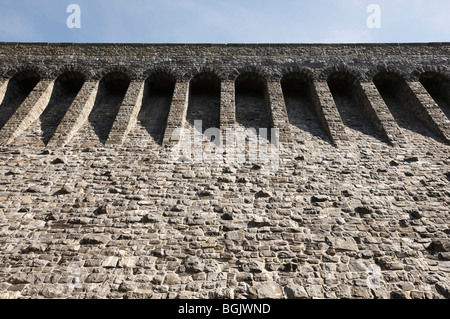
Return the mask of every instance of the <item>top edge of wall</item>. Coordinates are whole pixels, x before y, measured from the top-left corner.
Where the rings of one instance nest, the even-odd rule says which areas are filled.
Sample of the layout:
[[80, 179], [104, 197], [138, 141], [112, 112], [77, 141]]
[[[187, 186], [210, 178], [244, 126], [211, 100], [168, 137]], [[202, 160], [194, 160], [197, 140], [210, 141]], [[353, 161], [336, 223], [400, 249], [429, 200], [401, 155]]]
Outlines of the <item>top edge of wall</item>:
[[394, 43], [94, 43], [81, 43], [59, 42], [0, 42], [0, 45], [28, 45], [51, 46], [139, 46], [143, 47], [166, 46], [230, 46], [234, 47], [237, 46], [264, 47], [293, 46], [372, 46], [419, 46], [450, 45], [450, 42], [422, 42]]

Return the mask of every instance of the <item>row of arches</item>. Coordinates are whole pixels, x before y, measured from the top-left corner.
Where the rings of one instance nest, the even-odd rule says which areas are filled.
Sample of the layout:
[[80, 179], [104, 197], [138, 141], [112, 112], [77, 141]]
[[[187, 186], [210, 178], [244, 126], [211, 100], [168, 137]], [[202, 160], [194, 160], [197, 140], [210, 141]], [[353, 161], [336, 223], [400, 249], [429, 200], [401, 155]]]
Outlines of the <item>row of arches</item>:
[[[155, 140], [161, 143], [168, 117], [176, 83], [176, 78], [167, 72], [158, 72], [149, 77], [146, 82], [141, 109], [138, 116], [138, 120]], [[100, 80], [95, 102], [88, 119], [100, 141], [105, 143], [131, 81], [130, 77], [122, 72], [113, 72], [106, 75]], [[203, 125], [203, 132], [209, 128], [220, 128], [220, 105], [221, 83], [219, 76], [205, 72], [194, 76], [190, 82], [189, 89], [189, 103], [187, 113], [187, 122], [193, 126], [195, 120], [201, 120]], [[246, 127], [270, 127], [269, 113], [265, 101], [265, 81], [262, 76], [252, 73], [243, 73], [236, 81], [237, 121]], [[52, 137], [86, 80], [80, 72], [70, 71], [61, 75], [56, 79], [50, 102], [40, 117], [43, 143], [47, 144]], [[4, 99], [0, 108], [0, 131], [41, 79], [37, 72], [29, 71], [23, 71], [18, 73], [9, 80]]]
[[[343, 71], [338, 71], [329, 75], [326, 80], [336, 106], [344, 125], [365, 135], [369, 135], [385, 142], [389, 142], [376, 120], [376, 116], [372, 107], [365, 104], [360, 80], [353, 74]], [[411, 93], [406, 80], [398, 74], [391, 72], [380, 72], [373, 77], [372, 81], [399, 127], [416, 132], [423, 135], [432, 137], [439, 140], [437, 135], [424, 120], [410, 102], [407, 95]], [[326, 140], [326, 134], [318, 124], [319, 120], [314, 108], [311, 94], [313, 85], [311, 79], [300, 73], [292, 73], [283, 77], [281, 83], [290, 124], [306, 130]], [[441, 109], [450, 120], [450, 82], [448, 78], [438, 72], [425, 72], [420, 75], [419, 81]]]
[[444, 65], [433, 64], [415, 65], [403, 65], [399, 66], [383, 63], [374, 65], [362, 63], [359, 67], [349, 65], [345, 63], [333, 63], [329, 66], [314, 68], [305, 66], [298, 62], [289, 62], [278, 64], [273, 63], [269, 65], [251, 64], [243, 66], [236, 66], [212, 64], [196, 65], [191, 68], [178, 67], [171, 63], [160, 62], [148, 68], [143, 68], [139, 66], [123, 65], [111, 65], [100, 68], [88, 66], [83, 64], [63, 65], [55, 68], [47, 69], [32, 62], [10, 68], [0, 68], [0, 79], [7, 79], [24, 72], [32, 72], [42, 79], [53, 80], [65, 73], [72, 72], [80, 74], [87, 81], [99, 81], [110, 73], [124, 73], [132, 81], [144, 81], [161, 73], [167, 73], [178, 81], [188, 82], [201, 73], [213, 74], [223, 81], [234, 81], [244, 73], [254, 73], [269, 81], [281, 81], [283, 77], [288, 76], [292, 73], [300, 73], [310, 80], [325, 81], [331, 74], [341, 72], [350, 74], [362, 82], [371, 81], [378, 73], [395, 73], [406, 81], [414, 82], [419, 81], [423, 74], [439, 74], [446, 78], [450, 78], [450, 70]]
[[[267, 95], [267, 79], [262, 75], [251, 71], [240, 74], [235, 81], [235, 110], [236, 122], [244, 127], [261, 128], [271, 128], [273, 121]], [[155, 140], [161, 143], [164, 133], [177, 80], [175, 76], [167, 72], [156, 72], [147, 78], [141, 109], [138, 116], [138, 120]], [[203, 132], [209, 128], [220, 128], [221, 78], [213, 72], [200, 72], [189, 81], [189, 99], [186, 120], [192, 126], [195, 120], [201, 120]], [[101, 142], [105, 143], [131, 81], [130, 77], [124, 72], [116, 71], [107, 74], [100, 80], [99, 87], [94, 106], [89, 116], [89, 121]], [[313, 82], [309, 74], [297, 72], [289, 72], [280, 80], [289, 119], [292, 125], [301, 119], [303, 127], [309, 125], [309, 129], [317, 135], [323, 135], [323, 128], [320, 128], [317, 112], [313, 111], [310, 93]], [[82, 73], [75, 71], [67, 71], [56, 79], [50, 102], [40, 118], [44, 144], [48, 143], [86, 81], [86, 77]], [[358, 107], [357, 89], [359, 80], [355, 75], [344, 71], [337, 71], [328, 76], [327, 82], [342, 118], [349, 119], [346, 124], [367, 134], [378, 134], [368, 120], [364, 110]], [[0, 130], [23, 102], [41, 79], [38, 71], [24, 70], [10, 78], [0, 109]], [[406, 104], [400, 109], [396, 100], [402, 101], [402, 95], [406, 82], [404, 78], [394, 72], [380, 72], [373, 78], [373, 82], [396, 119], [402, 126], [402, 117], [413, 116]], [[450, 85], [447, 77], [437, 72], [423, 72], [418, 79], [447, 116], [450, 118]], [[308, 105], [301, 115], [298, 111], [298, 101]]]

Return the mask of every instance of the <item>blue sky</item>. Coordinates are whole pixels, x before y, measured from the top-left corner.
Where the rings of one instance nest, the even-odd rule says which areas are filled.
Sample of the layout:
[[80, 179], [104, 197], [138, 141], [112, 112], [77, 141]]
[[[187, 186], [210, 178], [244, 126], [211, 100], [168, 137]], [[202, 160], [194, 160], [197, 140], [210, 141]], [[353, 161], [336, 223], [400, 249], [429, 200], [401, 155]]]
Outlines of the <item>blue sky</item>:
[[[70, 42], [149, 43], [353, 43], [382, 42], [450, 42], [450, 0], [316, 0], [312, 1], [292, 0], [68, 0], [0, 0], [0, 41], [13, 42]], [[81, 7], [81, 29], [69, 29], [66, 23], [67, 17], [71, 14], [66, 12], [68, 5], [74, 3]], [[381, 28], [369, 29], [366, 22], [370, 14], [366, 11], [368, 4], [377, 4], [381, 9]]]

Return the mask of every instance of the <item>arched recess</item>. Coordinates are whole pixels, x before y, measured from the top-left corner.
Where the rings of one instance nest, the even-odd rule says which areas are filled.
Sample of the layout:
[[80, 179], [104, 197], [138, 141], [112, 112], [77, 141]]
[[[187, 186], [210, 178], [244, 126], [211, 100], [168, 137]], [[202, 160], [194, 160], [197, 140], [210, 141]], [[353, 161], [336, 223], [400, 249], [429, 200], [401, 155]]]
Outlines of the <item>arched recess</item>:
[[3, 100], [0, 106], [0, 128], [1, 130], [4, 126], [24, 101], [41, 79], [40, 75], [36, 72], [32, 70], [24, 70], [17, 73], [9, 80], [5, 95]]
[[358, 78], [351, 73], [339, 71], [341, 72], [335, 72], [329, 75], [327, 82], [339, 113], [345, 126], [350, 129], [347, 133], [351, 137], [353, 134], [356, 138], [361, 133], [367, 136], [371, 136], [383, 142], [387, 142], [381, 131], [376, 127], [375, 120], [376, 116], [371, 105], [364, 103], [365, 94], [362, 89]]
[[271, 128], [273, 128], [271, 113], [267, 97], [267, 80], [257, 73], [247, 72], [238, 76], [235, 82], [236, 117], [237, 124], [247, 129], [254, 129], [258, 132], [262, 129], [267, 129], [267, 139], [271, 141]]
[[103, 145], [107, 140], [115, 119], [117, 115], [130, 83], [130, 79], [128, 75], [122, 72], [113, 72], [104, 76], [100, 82], [99, 88], [94, 106], [88, 118], [89, 122], [100, 141]]
[[[204, 72], [206, 73], [199, 73], [191, 79], [189, 89], [189, 100], [187, 114], [187, 123], [192, 127], [194, 127], [203, 134], [209, 129], [220, 129], [220, 105], [221, 83], [220, 79], [216, 74]], [[211, 136], [206, 136], [209, 140], [213, 141], [215, 137]], [[201, 127], [197, 124], [199, 124], [201, 120]]]
[[306, 74], [298, 72], [286, 73], [281, 80], [281, 84], [285, 103], [289, 121], [290, 124], [301, 131], [305, 131], [318, 138], [328, 141], [329, 139], [321, 124], [313, 103], [311, 93], [312, 86], [313, 84]]
[[422, 73], [419, 79], [422, 84], [435, 101], [446, 115], [449, 120], [450, 118], [450, 82], [448, 78], [440, 73], [436, 72], [426, 72]]
[[42, 140], [46, 146], [53, 136], [62, 120], [78, 94], [85, 81], [84, 75], [75, 71], [68, 71], [59, 76], [56, 80], [50, 100], [48, 105], [40, 117], [42, 136]]
[[405, 79], [396, 73], [392, 72], [381, 72], [374, 76], [373, 81], [378, 90], [398, 125], [402, 128], [427, 137], [431, 137], [437, 141], [442, 142], [441, 140], [426, 122], [423, 116], [419, 115], [420, 112], [411, 101], [411, 95], [413, 95]]
[[142, 125], [150, 135], [157, 143], [161, 144], [167, 124], [168, 117], [176, 83], [175, 77], [168, 73], [164, 72], [159, 72], [152, 75], [147, 79], [145, 87], [142, 105], [141, 109], [138, 115], [138, 124]]

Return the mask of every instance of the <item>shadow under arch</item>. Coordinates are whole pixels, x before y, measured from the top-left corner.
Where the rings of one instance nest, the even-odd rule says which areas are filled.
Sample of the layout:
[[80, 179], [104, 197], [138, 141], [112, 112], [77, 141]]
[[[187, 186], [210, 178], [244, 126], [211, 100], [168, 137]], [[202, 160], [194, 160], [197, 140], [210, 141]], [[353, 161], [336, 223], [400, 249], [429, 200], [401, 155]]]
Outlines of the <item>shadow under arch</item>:
[[55, 81], [55, 83], [50, 100], [48, 105], [40, 117], [42, 136], [42, 140], [46, 146], [53, 136], [68, 110], [74, 101], [85, 81], [85, 77], [81, 73], [74, 71], [67, 71], [59, 76]]
[[41, 80], [41, 76], [36, 72], [32, 70], [24, 70], [15, 74], [9, 81], [6, 90], [4, 98], [0, 106], [0, 130], [1, 130], [25, 100], [39, 82]]
[[328, 77], [327, 82], [339, 113], [344, 125], [353, 130], [368, 136], [371, 136], [383, 143], [387, 143], [388, 141], [383, 135], [381, 131], [375, 126], [372, 119], [374, 110], [372, 110], [370, 105], [363, 103], [363, 92], [358, 78], [353, 74], [346, 72], [339, 71], [330, 74]]
[[[218, 75], [208, 72], [204, 72], [196, 75], [191, 79], [189, 87], [189, 100], [186, 118], [188, 124], [203, 134], [210, 129], [220, 129], [220, 108], [221, 86], [221, 81]], [[206, 136], [210, 141], [214, 141], [217, 136]], [[201, 127], [197, 125], [196, 121], [201, 121]]]
[[[267, 140], [271, 142], [271, 128], [273, 128], [273, 122], [267, 96], [267, 81], [264, 77], [257, 73], [251, 72], [241, 73], [236, 79], [235, 84], [236, 116], [236, 122], [246, 129], [255, 129], [258, 133], [262, 129], [267, 129]], [[266, 136], [260, 134], [262, 138]]]
[[323, 140], [331, 144], [331, 141], [321, 123], [313, 103], [311, 92], [313, 84], [311, 80], [304, 73], [298, 72], [291, 72], [284, 75], [281, 80], [283, 95], [290, 124], [301, 130], [308, 132], [312, 135]]
[[116, 71], [109, 73], [102, 78], [99, 85], [99, 88], [94, 106], [88, 118], [89, 122], [98, 138], [101, 143], [105, 145], [119, 110], [131, 81], [129, 76], [125, 73]]
[[171, 105], [173, 97], [176, 80], [174, 76], [165, 72], [157, 72], [148, 77], [146, 81], [143, 98], [142, 106], [137, 118], [139, 124], [143, 126], [156, 143], [162, 145], [164, 134], [166, 128]]
[[408, 96], [412, 94], [411, 90], [403, 77], [393, 72], [380, 72], [373, 77], [373, 81], [388, 108], [398, 125], [402, 128], [433, 139], [442, 144], [443, 140], [424, 122], [422, 118], [417, 115], [414, 106], [410, 105]]
[[450, 81], [447, 77], [440, 73], [436, 72], [425, 72], [420, 75], [419, 80], [441, 109], [450, 121]]

